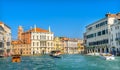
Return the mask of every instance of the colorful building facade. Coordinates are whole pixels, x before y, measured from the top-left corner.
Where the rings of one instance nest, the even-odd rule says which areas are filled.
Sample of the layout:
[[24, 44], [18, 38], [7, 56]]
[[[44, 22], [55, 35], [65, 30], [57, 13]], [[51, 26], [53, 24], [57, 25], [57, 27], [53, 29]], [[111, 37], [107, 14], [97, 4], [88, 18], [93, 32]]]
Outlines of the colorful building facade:
[[[23, 26], [19, 26], [18, 31], [18, 40], [17, 41], [13, 41], [12, 45], [15, 53], [20, 53], [20, 52], [24, 55], [33, 55], [46, 54], [50, 53], [53, 48], [53, 41], [54, 35], [51, 31], [49, 26], [49, 29], [47, 30], [43, 30], [45, 29], [38, 28], [35, 26], [34, 28], [24, 32], [23, 28], [21, 27]], [[15, 52], [16, 48], [19, 49], [18, 52]]]
[[60, 37], [55, 37], [54, 40], [54, 50], [60, 50], [63, 54], [64, 52], [64, 44], [61, 39]]

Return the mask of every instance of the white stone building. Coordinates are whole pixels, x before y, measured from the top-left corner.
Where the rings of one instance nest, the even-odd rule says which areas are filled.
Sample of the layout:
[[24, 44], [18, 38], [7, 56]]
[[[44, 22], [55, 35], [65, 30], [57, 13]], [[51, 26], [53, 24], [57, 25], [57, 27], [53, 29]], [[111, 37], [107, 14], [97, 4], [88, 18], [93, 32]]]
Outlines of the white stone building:
[[111, 40], [110, 38], [111, 42], [111, 46], [114, 47], [116, 52], [119, 53], [120, 53], [120, 19], [117, 19], [113, 22], [115, 22], [111, 27]]
[[110, 38], [111, 34], [111, 25], [113, 25], [115, 20], [119, 18], [120, 18], [120, 13], [116, 14], [112, 14], [108, 13], [110, 14], [106, 14], [106, 17], [99, 20], [87, 26], [86, 25], [85, 40], [85, 45], [87, 48], [87, 53], [94, 52], [98, 52], [102, 53], [107, 52], [111, 52], [112, 47], [111, 44]]
[[9, 27], [5, 24], [1, 22], [0, 23], [0, 55], [2, 55], [2, 54], [10, 52], [11, 38], [11, 28]]
[[52, 33], [49, 26], [49, 30], [45, 30], [38, 28], [35, 27], [33, 32], [32, 30], [31, 33], [31, 54], [47, 54], [51, 52], [51, 49], [52, 51], [54, 46], [53, 42], [54, 36], [53, 31]]
[[67, 39], [69, 40], [64, 40], [63, 42], [64, 44], [64, 49], [65, 47], [64, 52], [64, 53], [73, 54], [78, 53], [78, 41], [73, 39]]

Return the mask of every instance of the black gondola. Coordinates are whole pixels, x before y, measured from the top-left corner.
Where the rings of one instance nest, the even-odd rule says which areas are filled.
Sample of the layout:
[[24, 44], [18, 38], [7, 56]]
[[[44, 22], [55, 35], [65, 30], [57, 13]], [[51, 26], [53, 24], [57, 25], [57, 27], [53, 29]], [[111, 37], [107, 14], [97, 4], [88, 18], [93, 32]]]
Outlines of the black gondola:
[[50, 56], [54, 58], [61, 58], [60, 54], [61, 56], [61, 54], [59, 50], [54, 50], [56, 51], [51, 51]]

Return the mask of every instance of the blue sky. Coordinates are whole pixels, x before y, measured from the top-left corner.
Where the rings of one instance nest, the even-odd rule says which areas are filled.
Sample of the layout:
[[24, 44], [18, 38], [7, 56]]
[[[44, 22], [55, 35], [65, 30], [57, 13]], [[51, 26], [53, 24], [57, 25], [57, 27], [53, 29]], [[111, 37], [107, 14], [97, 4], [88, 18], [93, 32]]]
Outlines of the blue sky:
[[85, 31], [85, 26], [106, 16], [104, 15], [109, 12], [112, 13], [116, 13], [120, 12], [120, 0], [0, 0], [0, 21], [4, 22], [6, 24], [11, 27], [12, 31], [12, 39], [16, 39], [17, 37], [17, 30], [19, 25], [22, 25], [25, 30], [27, 30], [32, 26], [33, 28], [34, 24], [36, 24], [38, 28], [39, 27], [44, 29], [48, 29], [48, 26], [50, 26], [52, 31], [54, 32], [55, 36], [62, 36], [74, 38], [83, 38], [83, 34]]

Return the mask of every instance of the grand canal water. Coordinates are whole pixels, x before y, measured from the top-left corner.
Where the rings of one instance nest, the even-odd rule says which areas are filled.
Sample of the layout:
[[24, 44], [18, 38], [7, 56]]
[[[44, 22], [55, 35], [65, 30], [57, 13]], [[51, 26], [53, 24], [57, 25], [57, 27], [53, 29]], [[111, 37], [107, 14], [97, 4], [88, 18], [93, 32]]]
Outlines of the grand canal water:
[[8, 58], [0, 59], [0, 70], [120, 70], [120, 57], [116, 57], [116, 60], [112, 61], [110, 61], [102, 60], [101, 58], [94, 56], [88, 56], [80, 55], [76, 54], [78, 55], [63, 55], [62, 58], [58, 59], [59, 58], [53, 58], [47, 55], [39, 56], [23, 57], [22, 58], [22, 62], [20, 63], [13, 63], [12, 64], [11, 59], [10, 57]]

